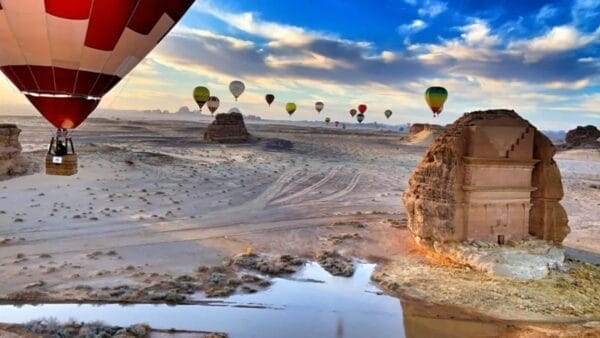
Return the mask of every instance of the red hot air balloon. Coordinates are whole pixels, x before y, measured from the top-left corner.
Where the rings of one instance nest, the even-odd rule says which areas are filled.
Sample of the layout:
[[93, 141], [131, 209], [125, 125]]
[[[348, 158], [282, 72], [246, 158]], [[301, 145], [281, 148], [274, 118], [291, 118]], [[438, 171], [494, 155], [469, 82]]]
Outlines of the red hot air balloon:
[[272, 94], [267, 94], [265, 97], [265, 99], [269, 106], [269, 108], [274, 101], [275, 97], [273, 94]]
[[50, 123], [64, 134], [65, 130], [78, 127], [98, 105], [102, 97], [124, 77], [150, 52], [182, 17], [195, 0], [101, 0], [48, 0], [42, 1], [0, 0], [0, 69]]
[[358, 109], [361, 114], [364, 114], [367, 110], [367, 106], [364, 104], [362, 104], [358, 106]]
[[192, 4], [193, 0], [160, 1], [156, 0], [61, 0], [27, 1], [1, 0], [0, 5], [0, 69], [40, 112], [50, 122], [57, 128], [76, 128], [97, 107], [101, 98], [141, 61], [181, 18]]

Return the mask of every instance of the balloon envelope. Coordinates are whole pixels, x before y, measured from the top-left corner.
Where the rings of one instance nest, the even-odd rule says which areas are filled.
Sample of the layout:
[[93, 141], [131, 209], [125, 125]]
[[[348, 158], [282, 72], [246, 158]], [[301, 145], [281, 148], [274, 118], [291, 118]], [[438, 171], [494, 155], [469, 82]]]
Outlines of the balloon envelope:
[[365, 117], [365, 115], [361, 113], [357, 115], [357, 120], [360, 124], [361, 123], [364, 121]]
[[386, 117], [387, 118], [389, 119], [392, 115], [393, 114], [391, 110], [390, 111], [389, 109], [385, 111], [384, 114]]
[[208, 101], [210, 97], [210, 93], [209, 89], [203, 86], [199, 86], [195, 88], [193, 92], [193, 97], [195, 101], [198, 105], [200, 110], [200, 112], [207, 101]]
[[81, 124], [98, 105], [101, 99], [150, 52], [182, 17], [194, 1], [188, 0], [153, 1], [145, 0], [83, 0], [7, 1], [0, 1], [0, 69], [29, 100], [44, 117], [57, 128], [74, 128]]
[[367, 106], [364, 104], [362, 104], [358, 106], [358, 109], [361, 114], [364, 114], [367, 110]]
[[237, 101], [237, 100], [243, 93], [245, 89], [245, 86], [243, 82], [236, 80], [234, 81], [232, 81], [229, 86], [230, 91]]
[[265, 97], [265, 99], [269, 106], [274, 102], [275, 96], [272, 94], [267, 94]]
[[219, 98], [214, 96], [209, 97], [209, 98], [207, 102], [207, 106], [212, 115], [215, 111], [219, 108], [220, 102]]
[[315, 108], [319, 114], [323, 109], [324, 107], [324, 103], [322, 102], [316, 102], [315, 104]]
[[326, 117], [325, 120], [325, 121], [328, 125], [331, 121], [331, 118], [330, 117]]
[[350, 110], [349, 112], [352, 117], [355, 117], [356, 113], [357, 115], [357, 110], [355, 109], [350, 109]]
[[285, 107], [286, 110], [290, 116], [296, 111], [297, 107], [295, 103], [289, 102], [291, 103], [287, 103]]
[[430, 108], [434, 114], [434, 115], [438, 115], [442, 112], [444, 104], [448, 97], [448, 93], [446, 89], [442, 87], [431, 87], [426, 90], [425, 95], [425, 99]]

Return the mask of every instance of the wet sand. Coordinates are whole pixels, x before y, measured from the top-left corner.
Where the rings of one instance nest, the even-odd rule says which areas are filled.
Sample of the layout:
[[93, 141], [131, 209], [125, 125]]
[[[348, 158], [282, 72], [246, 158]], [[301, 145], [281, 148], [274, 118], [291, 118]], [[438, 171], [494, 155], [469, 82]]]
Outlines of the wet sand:
[[[420, 295], [423, 302], [455, 303], [484, 312], [496, 308], [493, 296], [480, 303], [465, 304], [452, 292], [445, 299], [435, 292], [436, 268], [450, 277], [465, 268], [441, 265], [434, 259], [424, 258], [404, 227], [404, 211], [401, 198], [409, 176], [425, 150], [425, 144], [412, 144], [401, 139], [404, 134], [363, 130], [342, 130], [334, 127], [314, 128], [268, 124], [248, 124], [248, 129], [258, 140], [245, 145], [222, 145], [207, 143], [201, 139], [207, 125], [200, 123], [168, 121], [118, 121], [92, 119], [74, 134], [79, 154], [80, 174], [70, 178], [47, 176], [41, 173], [0, 181], [0, 266], [3, 270], [0, 286], [0, 298], [4, 301], [89, 301], [94, 291], [127, 285], [135, 289], [147, 287], [159, 277], [166, 281], [194, 273], [201, 266], [227, 268], [231, 257], [250, 248], [256, 253], [287, 254], [313, 260], [321, 251], [335, 249], [345, 256], [362, 258], [381, 263], [380, 271], [410, 267], [414, 276], [401, 291], [389, 291], [402, 297]], [[600, 189], [594, 188], [600, 181], [600, 156], [589, 152], [570, 152], [557, 155], [565, 188], [564, 204], [569, 215], [572, 231], [565, 243], [579, 249], [600, 252], [600, 232], [598, 212]], [[0, 122], [16, 122], [23, 131], [21, 141], [31, 157], [42, 159], [51, 131], [40, 118], [2, 118]], [[544, 313], [563, 298], [557, 296], [531, 308], [518, 309], [519, 302], [505, 301], [504, 312], [520, 319], [593, 318], [595, 311]], [[505, 295], [502, 289], [496, 290], [499, 280], [466, 270], [464, 279], [481, 282], [479, 292], [495, 292], [499, 300]], [[293, 150], [266, 149], [267, 142], [275, 137], [294, 142]], [[573, 290], [592, 295], [599, 287], [597, 282]], [[457, 287], [470, 284], [459, 278]], [[515, 287], [535, 288], [540, 285], [523, 286], [517, 283]], [[553, 281], [570, 277], [558, 274]]]

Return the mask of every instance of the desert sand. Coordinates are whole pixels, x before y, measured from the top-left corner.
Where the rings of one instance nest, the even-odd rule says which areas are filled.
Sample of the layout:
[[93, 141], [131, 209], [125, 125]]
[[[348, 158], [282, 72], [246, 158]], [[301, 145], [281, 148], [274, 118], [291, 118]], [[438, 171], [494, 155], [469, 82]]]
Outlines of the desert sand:
[[[206, 123], [178, 121], [122, 121], [91, 119], [73, 135], [79, 155], [79, 174], [73, 177], [46, 176], [40, 169], [51, 130], [41, 118], [1, 117], [0, 122], [16, 122], [23, 131], [20, 140], [28, 156], [41, 164], [30, 174], [0, 181], [0, 295], [2, 301], [125, 300], [89, 290], [117, 288], [124, 285], [134, 288], [191, 274], [203, 266], [221, 266], [233, 256], [246, 251], [278, 255], [287, 254], [314, 260], [322, 251], [335, 249], [343, 255], [381, 263], [376, 279], [392, 294], [437, 304], [456, 305], [505, 319], [565, 320], [570, 321], [599, 319], [599, 289], [596, 267], [573, 262], [575, 272], [559, 273], [541, 282], [515, 282], [490, 276], [426, 256], [414, 245], [405, 227], [405, 217], [401, 197], [410, 174], [420, 160], [432, 136], [424, 135], [410, 142], [402, 133], [338, 128], [327, 126], [313, 128], [273, 123], [247, 123], [248, 130], [254, 137], [251, 143], [221, 145], [202, 140]], [[587, 149], [562, 152], [556, 157], [562, 172], [565, 196], [562, 202], [569, 215], [571, 231], [564, 244], [600, 254], [600, 151]], [[573, 298], [558, 281], [577, 279], [579, 270], [592, 280], [573, 287], [572, 292], [582, 296]], [[293, 142], [293, 149], [278, 146], [272, 139], [283, 139]], [[569, 298], [575, 304], [560, 311], [551, 310]], [[470, 301], [461, 298], [474, 290], [481, 293]], [[447, 293], [438, 287], [445, 284], [453, 285]], [[394, 287], [394, 280], [403, 285]]]

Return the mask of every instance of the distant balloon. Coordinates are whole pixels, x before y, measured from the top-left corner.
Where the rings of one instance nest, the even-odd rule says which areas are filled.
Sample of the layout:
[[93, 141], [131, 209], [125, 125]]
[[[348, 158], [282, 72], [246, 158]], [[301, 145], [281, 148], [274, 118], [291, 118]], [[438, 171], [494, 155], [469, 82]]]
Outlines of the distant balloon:
[[434, 117], [437, 117], [442, 112], [444, 104], [448, 97], [448, 93], [446, 89], [442, 87], [431, 87], [426, 90], [425, 95], [425, 99], [433, 113]]
[[325, 119], [325, 123], [329, 124], [331, 122], [331, 118], [330, 117], [326, 117]]
[[357, 120], [360, 124], [361, 123], [364, 121], [365, 117], [365, 116], [362, 112], [361, 114], [358, 114], [357, 116]]
[[388, 110], [385, 111], [384, 114], [388, 120], [391, 116], [392, 114], [392, 111], [388, 109]]
[[339, 121], [335, 121], [335, 126], [338, 127], [339, 125]]
[[234, 108], [229, 109], [228, 113], [230, 114], [232, 113], [236, 113], [241, 114], [241, 111], [237, 108], [234, 107]]
[[245, 90], [245, 86], [243, 82], [236, 80], [234, 81], [232, 81], [229, 86], [230, 91], [235, 98], [236, 101], [242, 95]]
[[207, 102], [207, 106], [212, 115], [213, 114], [214, 114], [217, 109], [219, 108], [220, 102], [219, 98], [214, 96], [210, 96]]
[[210, 93], [209, 89], [203, 86], [199, 86], [194, 89], [193, 93], [193, 97], [197, 104], [198, 104], [200, 111], [202, 111], [202, 109], [205, 104], [209, 99], [210, 95]]
[[319, 114], [323, 109], [324, 107], [324, 103], [322, 102], [316, 102], [315, 104], [315, 108]]
[[269, 108], [274, 101], [275, 99], [275, 96], [272, 94], [267, 94], [265, 97], [265, 99], [269, 106]]
[[367, 105], [363, 104], [362, 104], [358, 106], [358, 109], [361, 114], [364, 114], [367, 110]]
[[350, 109], [350, 110], [349, 112], [352, 117], [355, 117], [357, 113], [357, 110], [355, 109]]
[[286, 104], [285, 108], [288, 113], [290, 116], [296, 111], [297, 107], [295, 103], [290, 102]]

